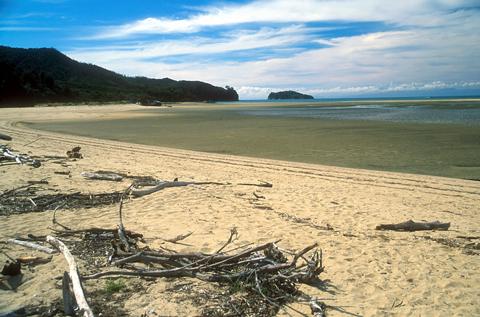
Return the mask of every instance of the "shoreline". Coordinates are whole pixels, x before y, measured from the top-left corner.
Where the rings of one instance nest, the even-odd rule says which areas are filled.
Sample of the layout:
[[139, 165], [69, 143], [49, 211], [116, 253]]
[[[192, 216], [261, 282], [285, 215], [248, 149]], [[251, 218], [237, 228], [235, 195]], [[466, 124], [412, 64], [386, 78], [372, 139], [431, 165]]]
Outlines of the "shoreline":
[[[15, 165], [0, 167], [2, 174], [1, 191], [24, 185], [29, 180], [47, 178], [51, 186], [62, 191], [99, 193], [125, 189], [129, 182], [88, 181], [79, 176], [82, 171], [109, 170], [136, 175], [148, 175], [161, 179], [227, 182], [233, 185], [173, 188], [126, 202], [124, 208], [124, 221], [127, 229], [145, 234], [149, 246], [174, 248], [177, 252], [190, 251], [212, 252], [223, 244], [231, 228], [236, 227], [241, 237], [233, 246], [281, 239], [280, 247], [294, 251], [309, 243], [318, 242], [323, 251], [326, 271], [320, 276], [325, 281], [324, 288], [302, 286], [301, 290], [312, 296], [325, 299], [326, 303], [335, 307], [344, 307], [348, 313], [371, 316], [396, 315], [429, 315], [433, 310], [441, 315], [479, 315], [480, 256], [465, 253], [464, 245], [478, 240], [463, 240], [457, 236], [480, 236], [480, 217], [478, 210], [480, 199], [480, 183], [466, 180], [411, 174], [384, 172], [214, 154], [90, 138], [29, 129], [15, 123], [55, 115], [72, 118], [107, 115], [113, 108], [98, 109], [94, 115], [90, 109], [33, 109], [19, 111], [0, 111], [0, 130], [15, 138], [10, 143], [14, 150], [35, 155], [65, 155], [65, 151], [79, 145], [85, 158], [70, 162], [64, 166], [48, 161], [38, 169]], [[194, 301], [166, 290], [188, 282], [200, 288], [206, 285], [186, 278], [181, 280], [159, 279], [149, 283], [136, 279], [126, 279], [127, 285], [140, 284], [142, 289], [118, 304], [130, 315], [138, 316], [153, 308], [165, 315], [198, 315], [198, 308]], [[16, 292], [0, 291], [0, 296], [5, 299], [6, 306], [0, 305], [0, 311], [24, 305], [56, 300], [62, 293], [54, 284], [65, 267], [64, 258], [56, 255], [50, 264], [36, 266], [33, 272], [26, 272], [26, 281]], [[30, 233], [38, 235], [50, 234], [52, 211], [1, 216], [2, 223], [1, 240]], [[118, 205], [57, 211], [58, 220], [74, 228], [85, 228], [93, 226], [115, 228]], [[452, 222], [450, 231], [403, 232], [376, 231], [375, 226], [381, 223], [397, 223], [408, 219]], [[190, 231], [194, 234], [183, 242], [189, 245], [168, 244], [164, 240]], [[237, 185], [241, 183], [253, 183], [261, 180], [273, 183], [273, 188], [254, 188]], [[8, 246], [9, 255], [39, 255], [31, 250]], [[104, 280], [85, 282], [87, 292], [102, 290]], [[309, 307], [296, 302], [293, 307], [309, 315]], [[344, 316], [343, 312], [331, 309], [328, 316]], [[70, 171], [70, 176], [58, 174], [54, 171]], [[448, 246], [440, 241], [452, 241], [459, 244]], [[333, 230], [317, 229], [328, 224]], [[256, 199], [253, 192], [266, 198]], [[82, 266], [82, 273], [89, 270]], [[6, 261], [2, 253], [0, 261]]]

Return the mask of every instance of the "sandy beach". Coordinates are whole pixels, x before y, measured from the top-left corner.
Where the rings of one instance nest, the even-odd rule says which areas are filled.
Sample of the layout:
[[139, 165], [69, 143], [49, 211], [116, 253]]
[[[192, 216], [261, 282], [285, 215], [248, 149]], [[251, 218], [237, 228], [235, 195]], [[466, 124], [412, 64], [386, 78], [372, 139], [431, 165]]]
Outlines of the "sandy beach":
[[[225, 242], [232, 227], [237, 227], [239, 237], [234, 246], [279, 240], [283, 249], [298, 250], [316, 241], [323, 251], [325, 270], [320, 277], [325, 282], [322, 287], [301, 286], [302, 291], [323, 301], [330, 306], [327, 316], [474, 316], [480, 314], [480, 249], [480, 182], [449, 178], [354, 169], [206, 153], [96, 139], [29, 129], [20, 122], [117, 118], [132, 116], [138, 105], [109, 105], [104, 106], [85, 106], [0, 109], [0, 132], [14, 137], [8, 144], [14, 151], [36, 156], [61, 156], [74, 146], [80, 146], [84, 158], [61, 165], [48, 160], [39, 168], [15, 165], [0, 166], [0, 192], [24, 185], [30, 180], [48, 179], [49, 186], [64, 192], [100, 193], [123, 190], [129, 186], [129, 181], [115, 182], [86, 180], [79, 174], [85, 171], [106, 170], [135, 175], [148, 175], [159, 179], [231, 183], [223, 186], [206, 185], [169, 188], [147, 196], [126, 201], [124, 208], [124, 224], [130, 230], [143, 233], [152, 248], [163, 246], [178, 251], [214, 252]], [[189, 316], [201, 314], [199, 305], [190, 297], [168, 290], [186, 281], [207, 289], [215, 286], [192, 279], [159, 279], [148, 281], [132, 278], [125, 279], [130, 292], [128, 296], [119, 298], [114, 303], [131, 316]], [[0, 313], [28, 305], [46, 304], [61, 298], [60, 277], [67, 265], [61, 255], [54, 255], [51, 262], [24, 270], [23, 281], [15, 291], [0, 289]], [[51, 234], [52, 211], [1, 216], [0, 241], [17, 236]], [[94, 208], [58, 211], [56, 217], [63, 223], [74, 228], [102, 227], [115, 228], [117, 224], [117, 205]], [[439, 221], [452, 223], [449, 231], [396, 232], [374, 230], [378, 224], [403, 222], [410, 219], [417, 221]], [[35, 251], [3, 243], [0, 248], [11, 256], [40, 255]], [[88, 280], [84, 284], [87, 294], [104, 287], [104, 280]], [[164, 240], [193, 231], [183, 245], [169, 243]], [[239, 183], [256, 183], [260, 181], [272, 183], [272, 188], [248, 187]], [[310, 308], [303, 303], [294, 303], [291, 307], [310, 315]], [[281, 310], [278, 315], [299, 315], [287, 307], [287, 312]], [[8, 258], [2, 253], [0, 259], [2, 266]], [[59, 171], [69, 171], [70, 175], [55, 174]], [[253, 193], [265, 197], [258, 200]]]

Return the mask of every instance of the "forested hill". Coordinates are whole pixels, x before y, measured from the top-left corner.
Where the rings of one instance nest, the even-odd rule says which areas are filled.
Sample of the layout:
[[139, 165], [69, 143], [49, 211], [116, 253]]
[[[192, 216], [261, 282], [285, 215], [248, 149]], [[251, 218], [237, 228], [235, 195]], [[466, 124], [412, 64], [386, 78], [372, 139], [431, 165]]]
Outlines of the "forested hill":
[[268, 97], [269, 100], [273, 100], [292, 99], [314, 99], [314, 97], [310, 95], [304, 94], [294, 91], [288, 90], [290, 91], [271, 92]]
[[148, 100], [171, 101], [238, 101], [238, 95], [232, 87], [221, 88], [199, 81], [176, 81], [168, 78], [160, 79], [152, 79], [144, 77], [127, 77], [92, 64], [80, 63], [52, 48], [28, 49], [15, 48], [0, 46], [0, 106], [24, 106], [44, 102], [118, 101], [123, 100], [133, 101]]

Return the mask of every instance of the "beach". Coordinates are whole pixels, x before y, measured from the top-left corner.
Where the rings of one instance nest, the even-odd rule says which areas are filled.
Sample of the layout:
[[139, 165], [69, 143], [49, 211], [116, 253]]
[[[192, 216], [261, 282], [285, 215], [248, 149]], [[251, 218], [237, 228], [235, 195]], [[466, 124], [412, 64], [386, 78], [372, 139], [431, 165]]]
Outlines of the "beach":
[[[233, 246], [281, 240], [278, 244], [284, 249], [298, 250], [316, 241], [323, 252], [325, 271], [319, 276], [324, 282], [321, 287], [301, 285], [302, 291], [329, 304], [328, 316], [448, 316], [472, 316], [480, 314], [480, 258], [478, 252], [480, 229], [480, 182], [476, 181], [424, 175], [356, 169], [286, 161], [199, 152], [36, 130], [26, 126], [22, 122], [70, 121], [118, 119], [149, 116], [143, 107], [135, 105], [14, 108], [0, 110], [0, 131], [13, 137], [9, 145], [17, 152], [38, 156], [64, 156], [66, 151], [79, 145], [84, 158], [61, 165], [46, 160], [40, 168], [16, 165], [1, 166], [0, 192], [24, 185], [30, 180], [48, 179], [49, 185], [63, 192], [98, 193], [125, 190], [129, 185], [129, 181], [115, 182], [86, 180], [79, 174], [85, 171], [106, 170], [135, 175], [148, 175], [159, 179], [226, 183], [230, 185], [205, 185], [170, 188], [142, 197], [126, 201], [123, 208], [125, 226], [130, 230], [143, 233], [149, 246], [156, 248], [162, 246], [179, 251], [213, 252], [223, 245], [233, 227], [237, 228], [240, 237]], [[184, 316], [199, 315], [200, 307], [192, 298], [170, 290], [182, 282], [209, 289], [215, 286], [189, 278], [145, 280], [125, 279], [131, 293], [114, 303], [131, 316]], [[8, 311], [29, 304], [49, 303], [61, 297], [58, 278], [67, 267], [62, 255], [54, 255], [51, 263], [36, 266], [24, 273], [24, 280], [15, 292], [1, 289], [0, 311]], [[52, 211], [1, 216], [0, 240], [21, 236], [51, 234]], [[55, 214], [58, 220], [73, 228], [103, 227], [116, 228], [118, 205], [112, 205], [85, 209], [60, 210]], [[380, 224], [411, 220], [451, 222], [449, 231], [392, 232], [374, 230]], [[35, 251], [11, 245], [1, 245], [2, 250], [13, 256], [38, 255]], [[104, 280], [88, 280], [84, 284], [87, 294], [104, 288]], [[192, 232], [184, 241], [187, 245], [167, 243], [165, 239]], [[292, 308], [310, 315], [310, 308], [303, 303], [292, 303]], [[244, 186], [240, 184], [263, 182], [272, 183], [272, 188]], [[6, 261], [5, 255], [0, 253], [0, 264]], [[69, 175], [58, 174], [57, 171], [68, 171]], [[288, 314], [299, 314], [287, 308]], [[80, 272], [85, 269], [80, 262]], [[287, 315], [281, 309], [279, 315]]]

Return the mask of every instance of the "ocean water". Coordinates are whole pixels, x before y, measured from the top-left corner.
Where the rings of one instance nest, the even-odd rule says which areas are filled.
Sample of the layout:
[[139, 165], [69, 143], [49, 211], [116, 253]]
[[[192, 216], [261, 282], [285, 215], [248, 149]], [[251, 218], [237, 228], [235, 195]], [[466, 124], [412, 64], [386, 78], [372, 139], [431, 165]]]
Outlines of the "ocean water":
[[375, 104], [349, 102], [349, 105], [333, 105], [335, 106], [324, 105], [320, 102], [314, 102], [309, 104], [287, 106], [271, 106], [245, 110], [240, 110], [240, 114], [255, 116], [268, 116], [298, 118], [316, 118], [342, 120], [360, 120], [415, 123], [436, 123], [476, 125], [480, 125], [480, 103], [476, 102], [468, 103], [449, 103], [415, 104], [415, 102], [403, 102], [400, 104], [391, 104], [373, 103]]

